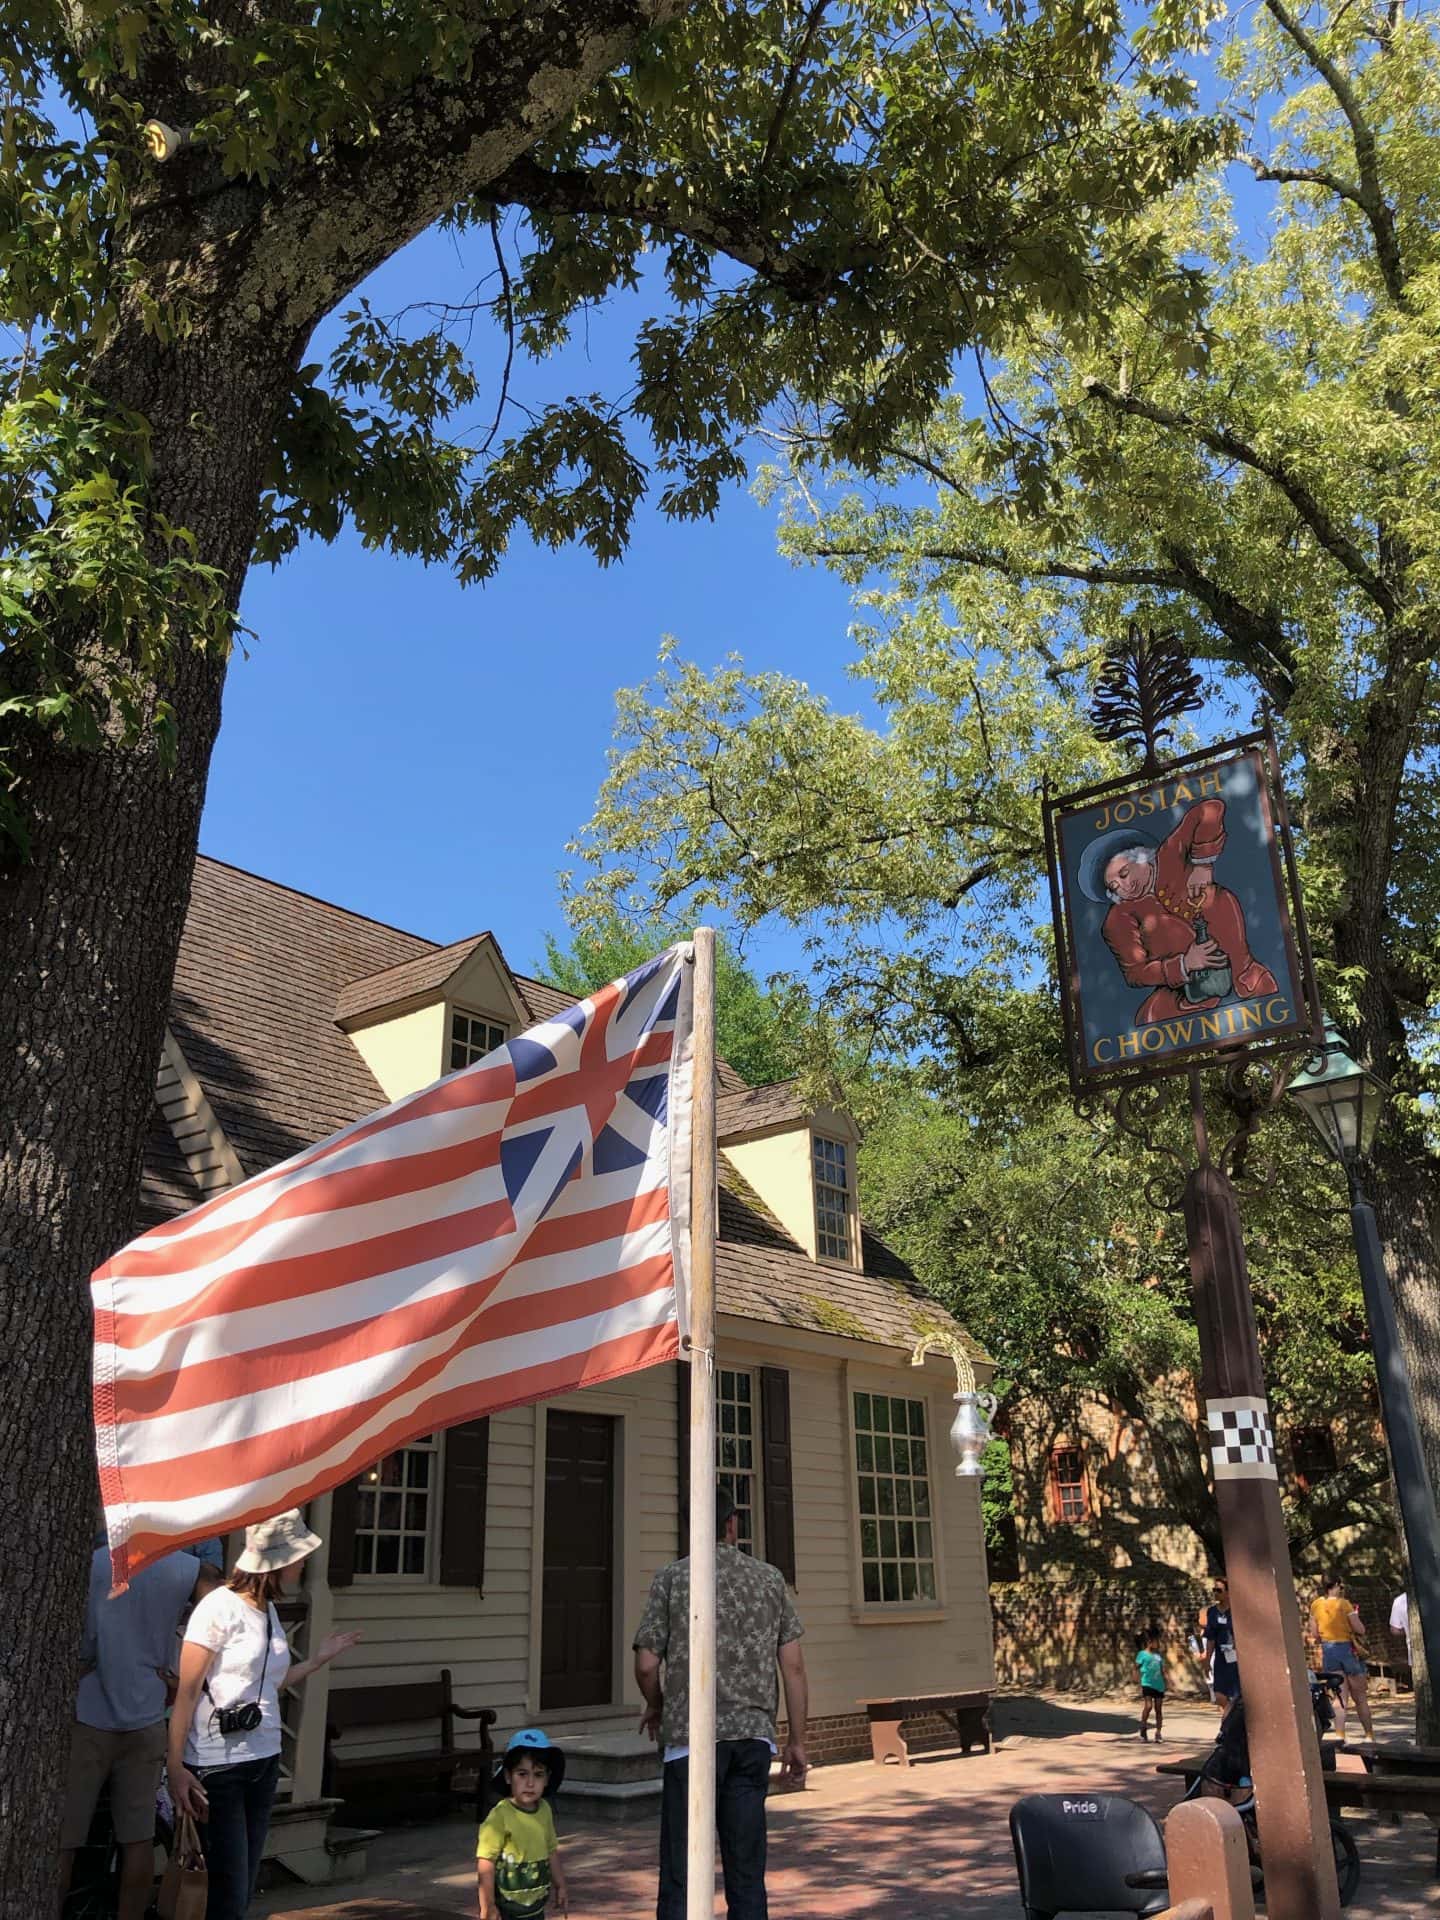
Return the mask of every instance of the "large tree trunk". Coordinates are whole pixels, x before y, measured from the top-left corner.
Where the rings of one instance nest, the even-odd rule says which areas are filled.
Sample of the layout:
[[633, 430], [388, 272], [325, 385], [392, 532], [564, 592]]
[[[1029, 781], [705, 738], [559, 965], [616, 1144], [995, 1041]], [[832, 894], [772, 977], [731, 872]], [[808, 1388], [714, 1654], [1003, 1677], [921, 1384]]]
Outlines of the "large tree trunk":
[[[1437, 1227], [1440, 1223], [1440, 1170], [1431, 1159], [1387, 1140], [1375, 1151], [1372, 1193], [1404, 1355], [1411, 1381], [1431, 1485], [1440, 1486], [1440, 1288], [1436, 1276]], [[1415, 1668], [1417, 1737], [1422, 1744], [1440, 1744], [1440, 1705], [1435, 1692], [1437, 1678], [1427, 1672], [1416, 1597], [1412, 1594], [1411, 1644]], [[1375, 1626], [1377, 1645], [1386, 1638], [1384, 1623]]]
[[[88, 1555], [98, 1516], [89, 1392], [91, 1325], [88, 1274], [124, 1238], [132, 1213], [177, 950], [186, 909], [209, 761], [219, 721], [224, 661], [185, 648], [166, 687], [178, 715], [179, 765], [166, 772], [152, 744], [81, 755], [38, 745], [26, 770], [33, 831], [32, 857], [0, 875], [0, 1341], [9, 1363], [0, 1409], [0, 1455], [8, 1465], [0, 1507], [6, 1562], [0, 1617], [0, 1910], [6, 1920], [39, 1920], [51, 1911]], [[154, 427], [155, 505], [196, 532], [202, 557], [225, 570], [237, 602], [253, 541], [262, 473], [288, 371], [272, 343], [252, 351], [233, 339], [165, 350], [135, 332], [116, 341], [103, 370], [111, 398], [144, 411]]]

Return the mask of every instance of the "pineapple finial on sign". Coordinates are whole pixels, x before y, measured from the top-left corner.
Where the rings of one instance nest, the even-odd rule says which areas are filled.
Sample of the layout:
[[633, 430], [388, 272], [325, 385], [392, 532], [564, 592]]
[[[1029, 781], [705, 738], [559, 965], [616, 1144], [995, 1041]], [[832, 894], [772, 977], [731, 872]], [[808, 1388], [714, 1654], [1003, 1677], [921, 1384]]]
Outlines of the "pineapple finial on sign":
[[1173, 739], [1175, 723], [1187, 712], [1197, 711], [1203, 704], [1200, 680], [1176, 634], [1156, 633], [1131, 620], [1124, 640], [1109, 645], [1089, 712], [1094, 731], [1102, 739], [1127, 743], [1143, 751], [1142, 773], [1151, 778], [1161, 772], [1160, 742]]

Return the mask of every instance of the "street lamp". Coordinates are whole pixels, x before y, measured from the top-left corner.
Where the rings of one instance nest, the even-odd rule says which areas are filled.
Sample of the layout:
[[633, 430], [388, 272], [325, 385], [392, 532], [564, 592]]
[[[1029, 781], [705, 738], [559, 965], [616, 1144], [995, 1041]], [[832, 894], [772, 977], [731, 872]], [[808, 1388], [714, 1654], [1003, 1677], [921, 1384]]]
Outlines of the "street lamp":
[[1368, 1153], [1388, 1090], [1383, 1082], [1351, 1059], [1334, 1024], [1326, 1021], [1323, 1050], [1314, 1069], [1308, 1067], [1289, 1082], [1288, 1091], [1302, 1109], [1328, 1151], [1350, 1174], [1355, 1156]]
[[1288, 1091], [1305, 1113], [1329, 1154], [1345, 1169], [1349, 1191], [1353, 1233], [1376, 1370], [1382, 1420], [1390, 1452], [1427, 1667], [1432, 1676], [1440, 1675], [1440, 1538], [1434, 1494], [1423, 1453], [1411, 1386], [1404, 1360], [1374, 1212], [1359, 1180], [1359, 1162], [1368, 1154], [1389, 1088], [1350, 1057], [1336, 1028], [1327, 1021], [1322, 1054], [1290, 1082]]
[[995, 1395], [979, 1390], [971, 1361], [958, 1337], [949, 1333], [938, 1332], [923, 1336], [912, 1351], [911, 1365], [920, 1366], [929, 1352], [935, 1350], [947, 1352], [955, 1365], [958, 1389], [954, 1396], [957, 1408], [950, 1430], [950, 1439], [957, 1458], [956, 1477], [984, 1478], [983, 1453], [993, 1436], [990, 1425], [998, 1403]]

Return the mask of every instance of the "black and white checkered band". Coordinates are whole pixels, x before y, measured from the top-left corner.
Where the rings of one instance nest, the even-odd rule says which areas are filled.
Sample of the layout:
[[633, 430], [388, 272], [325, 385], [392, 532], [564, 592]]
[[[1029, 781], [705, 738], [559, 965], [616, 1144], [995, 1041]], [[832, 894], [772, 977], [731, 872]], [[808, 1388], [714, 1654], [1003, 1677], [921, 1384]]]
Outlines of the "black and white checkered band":
[[1205, 1403], [1214, 1475], [1216, 1479], [1277, 1479], [1274, 1437], [1266, 1399], [1254, 1396], [1209, 1400]]

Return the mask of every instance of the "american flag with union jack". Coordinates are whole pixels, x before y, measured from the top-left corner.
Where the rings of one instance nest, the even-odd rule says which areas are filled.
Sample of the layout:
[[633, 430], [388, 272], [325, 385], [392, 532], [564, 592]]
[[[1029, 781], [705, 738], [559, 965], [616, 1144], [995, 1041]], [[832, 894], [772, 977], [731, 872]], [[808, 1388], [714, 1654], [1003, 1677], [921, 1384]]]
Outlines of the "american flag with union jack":
[[94, 1407], [101, 1490], [117, 1590], [144, 1565], [179, 1546], [292, 1508], [347, 1480], [412, 1437], [676, 1358], [684, 1325], [688, 1254], [693, 996], [691, 949], [678, 946], [460, 1070], [132, 1241], [94, 1273]]

